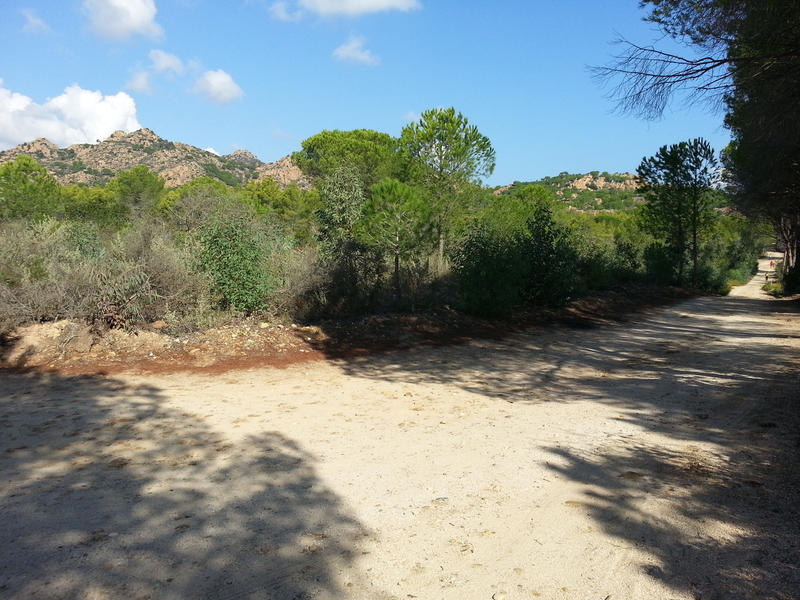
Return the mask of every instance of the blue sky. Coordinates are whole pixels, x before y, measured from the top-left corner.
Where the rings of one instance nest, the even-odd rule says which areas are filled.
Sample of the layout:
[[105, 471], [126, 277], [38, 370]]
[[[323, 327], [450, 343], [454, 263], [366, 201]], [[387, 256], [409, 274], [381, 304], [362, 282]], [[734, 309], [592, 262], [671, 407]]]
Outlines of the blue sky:
[[[227, 154], [243, 147], [269, 163], [299, 149], [303, 140], [325, 129], [372, 129], [398, 136], [402, 128], [426, 109], [453, 106], [491, 140], [497, 155], [497, 169], [485, 183], [494, 185], [533, 180], [560, 172], [633, 171], [644, 156], [652, 155], [662, 145], [704, 136], [719, 150], [730, 140], [720, 116], [699, 105], [686, 109], [676, 101], [660, 122], [650, 123], [612, 113], [613, 104], [592, 80], [586, 66], [606, 64], [617, 49], [609, 43], [619, 35], [641, 44], [651, 44], [661, 35], [642, 19], [637, 0], [516, 0], [512, 1], [438, 0], [2, 0], [0, 16], [0, 150], [43, 136], [62, 146], [104, 139], [114, 131], [147, 127], [164, 138]], [[662, 39], [658, 48], [687, 52]]]

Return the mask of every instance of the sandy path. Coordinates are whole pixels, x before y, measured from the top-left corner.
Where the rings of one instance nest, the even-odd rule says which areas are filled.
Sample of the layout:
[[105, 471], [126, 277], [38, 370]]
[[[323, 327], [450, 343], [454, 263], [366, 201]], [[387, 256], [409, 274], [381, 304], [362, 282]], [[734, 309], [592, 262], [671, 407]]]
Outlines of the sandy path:
[[194, 375], [93, 377], [0, 374], [0, 597], [7, 599], [408, 599], [572, 598], [587, 599], [799, 598], [800, 582], [797, 447], [798, 438], [798, 316], [791, 303], [767, 299], [760, 290], [763, 274], [725, 298], [700, 298], [655, 311], [632, 322], [589, 329], [532, 330], [503, 340], [393, 353], [356, 360], [237, 372], [212, 378]]

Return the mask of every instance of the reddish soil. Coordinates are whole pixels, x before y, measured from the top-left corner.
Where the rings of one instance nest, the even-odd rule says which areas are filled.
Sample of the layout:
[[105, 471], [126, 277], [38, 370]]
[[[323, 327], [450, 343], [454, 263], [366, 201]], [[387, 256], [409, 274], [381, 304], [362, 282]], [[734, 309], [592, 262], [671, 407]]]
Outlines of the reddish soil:
[[[130, 332], [110, 331], [98, 334], [79, 324], [71, 324], [66, 330], [63, 324], [42, 324], [20, 329], [0, 346], [0, 369], [14, 371], [52, 371], [67, 375], [86, 373], [112, 374], [128, 371], [157, 374], [184, 372], [213, 374], [264, 367], [281, 367], [330, 358], [345, 358], [423, 346], [454, 346], [476, 339], [499, 339], [533, 327], [546, 329], [556, 326], [585, 329], [610, 322], [622, 322], [634, 314], [690, 297], [691, 292], [669, 287], [620, 286], [613, 290], [591, 293], [562, 308], [521, 307], [505, 318], [478, 318], [445, 308], [410, 314], [381, 314], [319, 323], [306, 326], [245, 320], [240, 323], [180, 337], [168, 336], [154, 328]], [[69, 343], [82, 332], [90, 338], [82, 347]]]

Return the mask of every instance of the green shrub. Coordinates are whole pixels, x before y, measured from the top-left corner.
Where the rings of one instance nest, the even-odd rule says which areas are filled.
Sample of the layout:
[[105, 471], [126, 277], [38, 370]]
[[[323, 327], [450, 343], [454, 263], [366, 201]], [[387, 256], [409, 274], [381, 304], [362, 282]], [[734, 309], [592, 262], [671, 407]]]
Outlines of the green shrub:
[[575, 238], [565, 226], [557, 223], [550, 208], [543, 204], [536, 207], [527, 227], [528, 231], [524, 241], [523, 251], [528, 267], [526, 277], [525, 299], [534, 304], [548, 306], [556, 306], [566, 304], [581, 286], [580, 275], [577, 265], [579, 257]]
[[508, 313], [512, 307], [523, 301], [523, 292], [528, 274], [528, 265], [523, 255], [524, 239], [519, 234], [503, 235], [480, 228], [470, 232], [451, 257], [453, 271], [456, 278], [459, 308], [468, 313], [485, 316], [496, 316]]
[[461, 308], [467, 312], [488, 316], [506, 313], [517, 303], [525, 301], [536, 305], [555, 306], [565, 304], [581, 286], [580, 262], [575, 238], [566, 227], [557, 223], [550, 208], [545, 203], [533, 207], [533, 213], [524, 232], [506, 234], [482, 228], [471, 230], [452, 258]]
[[214, 301], [211, 279], [196, 268], [193, 253], [196, 249], [187, 244], [179, 245], [163, 224], [155, 221], [139, 221], [109, 238], [92, 222], [46, 220], [40, 223], [12, 222], [0, 225], [0, 319], [9, 324], [68, 318], [80, 319], [104, 327], [136, 327], [153, 320], [166, 319], [171, 329], [186, 331], [214, 321], [209, 307]]
[[[120, 259], [134, 262], [141, 265], [156, 296], [144, 310], [143, 317], [149, 321], [162, 319], [181, 331], [194, 329], [210, 319], [202, 314], [214, 303], [211, 278], [199, 268], [196, 257], [200, 246], [191, 237], [180, 244], [162, 221], [147, 219], [136, 223], [131, 227], [119, 233], [109, 246], [109, 252]], [[197, 326], [192, 324], [199, 319]]]
[[4, 225], [0, 252], [9, 251], [0, 269], [4, 274], [5, 285], [0, 303], [0, 313], [18, 322], [26, 322], [73, 318], [114, 327], [130, 326], [142, 320], [145, 308], [157, 295], [141, 265], [102, 250], [89, 224], [46, 220], [39, 223], [22, 222]]
[[276, 281], [266, 268], [267, 250], [267, 242], [263, 235], [247, 218], [240, 216], [216, 216], [200, 227], [198, 239], [200, 243], [199, 261], [202, 270], [209, 275], [220, 298], [220, 307], [248, 313], [265, 309], [268, 303], [268, 297], [275, 287]]
[[283, 285], [274, 292], [271, 297], [276, 311], [288, 316], [294, 321], [306, 321], [320, 317], [321, 308], [324, 304], [324, 289], [327, 279], [316, 247], [300, 246], [284, 254], [281, 269], [283, 276]]
[[379, 249], [351, 239], [338, 239], [320, 245], [323, 279], [321, 287], [313, 290], [308, 300], [312, 302], [309, 307], [313, 316], [328, 318], [349, 316], [374, 311], [384, 285], [387, 268], [385, 256]]
[[210, 163], [203, 163], [202, 166], [206, 174], [210, 177], [212, 177], [232, 187], [237, 187], [241, 184], [238, 179], [228, 171], [220, 169], [216, 164]]
[[673, 285], [676, 281], [676, 276], [674, 254], [671, 250], [659, 242], [653, 242], [646, 246], [643, 252], [644, 272], [645, 280], [649, 283], [660, 285]]

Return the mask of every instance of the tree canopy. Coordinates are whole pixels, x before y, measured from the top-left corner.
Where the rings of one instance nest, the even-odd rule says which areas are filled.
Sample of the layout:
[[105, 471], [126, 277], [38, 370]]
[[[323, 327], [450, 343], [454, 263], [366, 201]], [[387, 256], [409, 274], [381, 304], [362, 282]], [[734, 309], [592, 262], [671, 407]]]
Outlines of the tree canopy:
[[453, 108], [425, 110], [418, 122], [409, 124], [401, 131], [400, 150], [408, 166], [410, 179], [427, 189], [439, 239], [439, 252], [443, 255], [446, 236], [455, 218], [463, 207], [459, 201], [465, 197], [471, 187], [480, 184], [481, 178], [491, 175], [495, 166], [495, 152], [488, 137], [480, 133], [476, 125], [470, 125], [468, 119]]
[[153, 208], [164, 192], [165, 180], [157, 173], [152, 171], [145, 165], [138, 165], [127, 171], [122, 171], [108, 183], [107, 188], [117, 195], [119, 199], [133, 208], [140, 209], [148, 209]]
[[645, 194], [647, 202], [641, 209], [643, 227], [663, 241], [671, 251], [678, 286], [683, 286], [687, 254], [691, 258], [692, 270], [692, 285], [696, 288], [698, 281], [699, 254], [701, 238], [714, 220], [712, 187], [716, 181], [716, 161], [713, 150], [706, 140], [697, 139], [661, 147], [654, 156], [644, 159], [636, 170], [640, 180], [639, 191]]
[[27, 155], [19, 155], [12, 161], [0, 165], [0, 218], [40, 218], [53, 212], [60, 202], [60, 187], [57, 181], [49, 174], [47, 170], [34, 159]]
[[415, 189], [395, 179], [385, 179], [372, 187], [370, 197], [362, 207], [362, 217], [357, 226], [358, 236], [361, 240], [379, 247], [392, 257], [394, 262], [394, 284], [396, 297], [401, 297], [400, 265], [401, 261], [420, 256], [430, 249], [430, 238], [429, 207], [420, 197]]
[[396, 154], [397, 140], [390, 135], [367, 129], [358, 129], [350, 131], [325, 130], [303, 141], [301, 150], [291, 154], [292, 162], [301, 169], [306, 176], [316, 181], [329, 176], [342, 167], [353, 168], [358, 175], [365, 191], [374, 184], [385, 178], [395, 176], [398, 164]]

